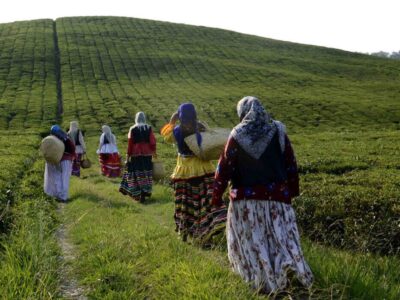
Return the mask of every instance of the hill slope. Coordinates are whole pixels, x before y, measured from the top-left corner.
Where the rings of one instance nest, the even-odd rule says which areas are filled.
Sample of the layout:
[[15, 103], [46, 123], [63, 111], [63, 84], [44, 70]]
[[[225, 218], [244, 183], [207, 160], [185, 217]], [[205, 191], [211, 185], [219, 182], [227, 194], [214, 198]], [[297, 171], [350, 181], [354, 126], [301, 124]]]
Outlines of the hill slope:
[[[398, 299], [398, 271], [389, 266], [398, 264], [397, 256], [379, 259], [364, 252], [398, 254], [400, 250], [399, 235], [400, 164], [398, 157], [400, 150], [400, 62], [331, 49], [283, 42], [221, 30], [137, 19], [108, 17], [79, 17], [0, 24], [0, 129], [2, 148], [0, 186], [0, 231], [11, 229], [10, 238], [2, 234], [0, 257], [3, 272], [0, 281], [11, 298], [42, 298], [59, 293], [57, 246], [53, 234], [58, 223], [53, 200], [43, 195], [41, 186], [43, 161], [36, 158], [40, 132], [47, 132], [50, 124], [60, 121], [65, 128], [71, 120], [77, 119], [86, 131], [90, 157], [94, 160], [99, 130], [103, 122], [111, 125], [117, 134], [121, 153], [125, 150], [126, 132], [139, 109], [145, 111], [157, 131], [181, 102], [191, 100], [196, 104], [201, 118], [211, 125], [230, 127], [237, 122], [235, 107], [238, 99], [249, 94], [258, 96], [273, 115], [287, 124], [300, 166], [302, 195], [295, 202], [299, 224], [307, 237], [327, 244], [357, 251], [361, 254], [339, 252], [326, 248], [309, 245], [305, 249], [316, 276], [316, 284], [313, 291], [357, 298], [372, 298], [385, 293], [388, 298]], [[80, 244], [74, 264], [82, 284], [93, 286], [92, 295], [114, 293], [115, 288], [122, 288], [121, 293], [141, 293], [146, 296], [147, 291], [123, 285], [118, 278], [126, 278], [128, 283], [139, 276], [134, 285], [143, 284], [141, 270], [129, 269], [130, 275], [119, 276], [120, 268], [113, 274], [112, 262], [102, 271], [103, 263], [97, 265], [93, 273], [87, 271], [95, 247], [101, 258], [103, 249], [118, 261], [119, 245], [130, 244], [133, 252], [125, 253], [128, 261], [135, 264], [160, 257], [142, 256], [136, 261], [135, 250], [143, 241], [127, 238], [122, 231], [115, 246], [103, 240], [103, 236], [115, 234], [100, 227], [91, 234], [80, 230], [82, 225], [97, 228], [96, 221], [85, 217], [88, 212], [117, 216], [109, 224], [119, 223], [121, 217], [134, 220], [125, 223], [128, 232], [145, 224], [152, 228], [145, 238], [176, 250], [182, 245], [179, 241], [165, 245], [163, 240], [176, 237], [171, 226], [172, 203], [167, 203], [171, 192], [166, 187], [157, 187], [158, 192], [146, 208], [117, 196], [117, 184], [98, 177], [96, 164], [91, 170], [82, 172], [88, 177], [84, 181], [74, 180], [72, 188], [75, 202], [67, 206], [65, 221], [72, 225], [72, 240]], [[158, 284], [145, 287], [153, 290], [153, 295], [175, 290], [174, 284], [166, 288], [164, 275], [152, 266], [143, 269], [143, 274], [152, 273]], [[170, 170], [174, 162], [174, 149], [159, 142], [159, 154]], [[236, 285], [236, 280], [226, 269], [226, 253], [222, 251], [216, 256], [231, 284]], [[184, 295], [192, 295], [191, 283], [199, 281], [198, 270], [194, 270]], [[171, 260], [165, 263], [177, 269], [184, 278], [186, 266]], [[159, 238], [158, 221], [164, 224], [166, 235]], [[225, 292], [223, 287], [217, 291], [204, 291], [211, 297]], [[137, 210], [147, 212], [138, 219], [132, 212]], [[210, 278], [204, 286], [214, 286], [216, 278]], [[189, 250], [208, 255], [201, 250], [188, 246]], [[94, 274], [100, 271], [100, 280]], [[243, 295], [251, 292], [243, 289]]]
[[77, 17], [52, 20], [43, 20], [0, 24], [0, 44], [2, 48], [0, 62], [0, 103], [2, 110], [0, 117], [0, 128], [36, 127], [47, 124], [56, 118], [58, 72], [61, 74], [61, 88], [58, 93], [63, 96], [64, 122], [77, 118], [90, 130], [95, 130], [105, 121], [116, 128], [125, 130], [132, 122], [135, 112], [140, 109], [148, 113], [152, 124], [158, 127], [168, 118], [173, 108], [183, 101], [193, 101], [199, 108], [200, 116], [211, 124], [230, 126], [236, 122], [235, 109], [236, 101], [246, 94], [257, 95], [277, 118], [286, 122], [292, 128], [317, 127], [328, 129], [332, 126], [344, 128], [365, 126], [398, 128], [400, 87], [400, 62], [337, 50], [277, 41], [223, 30], [128, 18], [104, 17]]

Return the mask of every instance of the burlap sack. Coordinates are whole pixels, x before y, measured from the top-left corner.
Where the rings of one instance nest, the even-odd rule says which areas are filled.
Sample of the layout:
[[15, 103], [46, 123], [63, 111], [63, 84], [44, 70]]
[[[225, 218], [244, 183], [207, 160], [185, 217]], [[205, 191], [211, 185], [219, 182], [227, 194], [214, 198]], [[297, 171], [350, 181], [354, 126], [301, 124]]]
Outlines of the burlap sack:
[[165, 171], [164, 164], [161, 160], [157, 159], [153, 159], [152, 164], [153, 162], [153, 180], [161, 180], [165, 178]]
[[189, 136], [185, 138], [185, 142], [193, 153], [198, 157], [204, 160], [217, 160], [222, 152], [228, 139], [229, 135], [231, 131], [230, 129], [222, 128], [213, 128], [201, 133], [202, 138], [202, 142], [201, 147], [198, 146], [196, 136], [195, 134]]
[[41, 152], [46, 162], [53, 164], [57, 164], [60, 162], [64, 152], [65, 148], [64, 143], [56, 137], [54, 136], [47, 136], [42, 140], [40, 148], [40, 152]]

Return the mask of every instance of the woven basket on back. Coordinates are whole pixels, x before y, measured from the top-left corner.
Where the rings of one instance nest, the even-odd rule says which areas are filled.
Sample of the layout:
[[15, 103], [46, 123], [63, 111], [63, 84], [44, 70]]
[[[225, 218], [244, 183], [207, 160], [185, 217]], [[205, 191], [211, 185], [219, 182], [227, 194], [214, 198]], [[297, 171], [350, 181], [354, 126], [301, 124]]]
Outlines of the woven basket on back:
[[224, 128], [213, 128], [201, 133], [202, 139], [201, 147], [198, 146], [196, 136], [195, 134], [189, 136], [185, 138], [185, 142], [193, 153], [198, 157], [204, 160], [217, 160], [222, 152], [229, 136], [231, 130]]
[[157, 159], [153, 159], [152, 163], [153, 165], [153, 180], [161, 180], [165, 178], [165, 171], [164, 164], [161, 160]]
[[64, 144], [61, 140], [54, 136], [46, 136], [42, 141], [40, 147], [40, 151], [46, 161], [47, 162], [53, 164], [57, 164], [60, 162], [64, 152], [65, 148]]

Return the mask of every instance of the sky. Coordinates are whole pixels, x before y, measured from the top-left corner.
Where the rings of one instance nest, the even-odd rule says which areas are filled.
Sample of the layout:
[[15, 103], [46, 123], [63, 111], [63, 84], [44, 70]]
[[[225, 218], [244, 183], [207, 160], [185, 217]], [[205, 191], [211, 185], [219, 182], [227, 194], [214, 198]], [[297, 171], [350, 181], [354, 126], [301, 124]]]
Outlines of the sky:
[[10, 0], [3, 4], [0, 11], [0, 23], [6, 23], [15, 21], [48, 18], [54, 19], [67, 16], [122, 16], [156, 20], [219, 28], [281, 40], [328, 47], [363, 53], [383, 51], [389, 52], [400, 51], [400, 0], [247, 0], [243, 1], [229, 0], [109, 0], [51, 0]]

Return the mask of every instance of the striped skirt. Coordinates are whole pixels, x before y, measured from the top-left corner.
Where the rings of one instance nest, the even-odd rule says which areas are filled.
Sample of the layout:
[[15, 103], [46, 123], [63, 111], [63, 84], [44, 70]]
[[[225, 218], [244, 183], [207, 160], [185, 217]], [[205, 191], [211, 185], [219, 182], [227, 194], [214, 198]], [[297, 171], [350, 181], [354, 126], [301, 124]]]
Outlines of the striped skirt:
[[82, 154], [78, 153], [77, 152], [76, 157], [73, 161], [72, 167], [72, 171], [71, 175], [75, 176], [80, 177], [80, 172], [81, 164]]
[[102, 175], [109, 177], [119, 177], [121, 172], [121, 168], [120, 157], [118, 153], [100, 153], [99, 156], [99, 160], [101, 168], [101, 171]]
[[119, 190], [122, 194], [131, 196], [134, 200], [140, 200], [140, 196], [150, 196], [152, 192], [153, 179], [152, 174], [152, 156], [137, 156], [132, 158], [127, 164], [126, 169], [123, 175]]
[[212, 173], [204, 176], [187, 179], [175, 179], [173, 182], [173, 186], [175, 193], [175, 212], [174, 217], [176, 225], [176, 230], [184, 236], [191, 236], [194, 238], [203, 239], [219, 232], [225, 228], [225, 224], [227, 211], [225, 206], [221, 207], [218, 209], [212, 209], [211, 202], [213, 190], [214, 176]]

